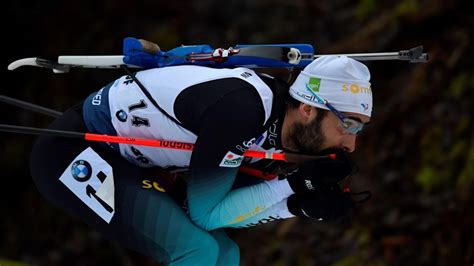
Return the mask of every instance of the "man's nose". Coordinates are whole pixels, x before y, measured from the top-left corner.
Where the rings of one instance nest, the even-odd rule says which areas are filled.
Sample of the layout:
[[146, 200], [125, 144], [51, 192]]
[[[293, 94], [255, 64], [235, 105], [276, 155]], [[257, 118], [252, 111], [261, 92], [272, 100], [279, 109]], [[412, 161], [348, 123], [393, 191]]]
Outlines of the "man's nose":
[[356, 135], [348, 134], [344, 137], [343, 141], [342, 146], [345, 151], [350, 153], [354, 151], [356, 146]]

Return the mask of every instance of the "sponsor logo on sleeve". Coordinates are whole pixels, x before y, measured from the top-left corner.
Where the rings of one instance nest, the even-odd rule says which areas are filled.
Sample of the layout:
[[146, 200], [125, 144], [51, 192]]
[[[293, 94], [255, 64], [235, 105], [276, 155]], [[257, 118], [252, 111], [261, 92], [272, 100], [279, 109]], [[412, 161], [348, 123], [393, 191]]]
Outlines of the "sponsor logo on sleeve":
[[229, 150], [222, 160], [219, 166], [224, 167], [239, 167], [243, 160], [244, 156], [236, 154], [230, 151]]
[[242, 145], [236, 145], [236, 149], [237, 149], [242, 152], [244, 152], [250, 148], [250, 147], [256, 143], [257, 138], [253, 137], [255, 138], [253, 138], [248, 141], [244, 141], [243, 140]]
[[265, 210], [267, 208], [264, 206], [257, 206], [256, 208], [238, 216], [229, 222], [228, 224], [234, 224], [242, 222], [247, 219], [256, 215], [261, 212]]

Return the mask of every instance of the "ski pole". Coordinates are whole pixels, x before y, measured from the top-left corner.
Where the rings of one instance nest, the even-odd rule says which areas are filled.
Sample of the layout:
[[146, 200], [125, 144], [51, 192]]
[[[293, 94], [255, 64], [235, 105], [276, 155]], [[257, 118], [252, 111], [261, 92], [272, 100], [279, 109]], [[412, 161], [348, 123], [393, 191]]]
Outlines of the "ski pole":
[[[0, 131], [14, 133], [40, 135], [47, 135], [61, 137], [79, 138], [90, 141], [116, 143], [153, 147], [186, 151], [192, 151], [194, 148], [194, 144], [174, 141], [138, 138], [134, 137], [114, 136], [98, 134], [48, 129], [1, 124], [0, 125]], [[281, 153], [262, 151], [249, 150], [244, 153], [244, 156], [256, 158], [278, 160], [290, 162], [301, 162], [309, 160], [322, 159], [335, 159], [337, 155], [331, 154], [328, 156], [323, 156], [305, 155], [293, 153]]]
[[[76, 137], [88, 140], [117, 143], [126, 143], [124, 142], [114, 142], [113, 138], [117, 138], [117, 136], [112, 136], [88, 133], [83, 133], [46, 129], [0, 124], [0, 131], [16, 133], [62, 136]], [[263, 153], [259, 151], [255, 154], [254, 151], [247, 151], [245, 156], [250, 157], [271, 159], [278, 160], [286, 160], [290, 162], [303, 162], [308, 160], [319, 159], [312, 155], [308, 155], [293, 153], [285, 153], [285, 157], [281, 157], [281, 153]], [[48, 108], [2, 95], [0, 95], [0, 100], [18, 107], [44, 114], [56, 118], [62, 115], [61, 112]], [[141, 144], [137, 144], [142, 142], [140, 141], [128, 144], [143, 145], [147, 146], [147, 140]], [[65, 134], [63, 135], [59, 135], [55, 133]], [[159, 145], [154, 147], [160, 147]]]
[[47, 115], [52, 117], [57, 118], [62, 115], [62, 113], [58, 111], [48, 108], [34, 104], [24, 101], [12, 98], [4, 95], [0, 95], [0, 102], [2, 102], [28, 110]]

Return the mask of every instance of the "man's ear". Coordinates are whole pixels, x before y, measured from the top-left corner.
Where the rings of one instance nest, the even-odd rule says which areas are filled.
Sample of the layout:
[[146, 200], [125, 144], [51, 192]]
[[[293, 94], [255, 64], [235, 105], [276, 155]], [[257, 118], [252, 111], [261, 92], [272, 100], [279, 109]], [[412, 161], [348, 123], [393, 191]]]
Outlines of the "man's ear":
[[310, 105], [303, 103], [301, 103], [299, 107], [299, 115], [301, 118], [303, 123], [307, 123], [316, 117], [317, 113], [317, 109], [314, 107]]

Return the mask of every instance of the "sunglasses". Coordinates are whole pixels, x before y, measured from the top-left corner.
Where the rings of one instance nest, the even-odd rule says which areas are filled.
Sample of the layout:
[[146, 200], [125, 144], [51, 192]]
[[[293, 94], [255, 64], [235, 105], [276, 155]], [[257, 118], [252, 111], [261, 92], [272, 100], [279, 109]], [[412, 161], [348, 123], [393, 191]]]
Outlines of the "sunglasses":
[[324, 104], [328, 109], [338, 117], [341, 122], [341, 126], [344, 133], [346, 134], [357, 135], [362, 131], [364, 127], [364, 123], [355, 120], [347, 117], [331, 105], [328, 101], [328, 100], [322, 98], [315, 94], [308, 84], [306, 84], [306, 87], [309, 92], [313, 95], [320, 104]]

